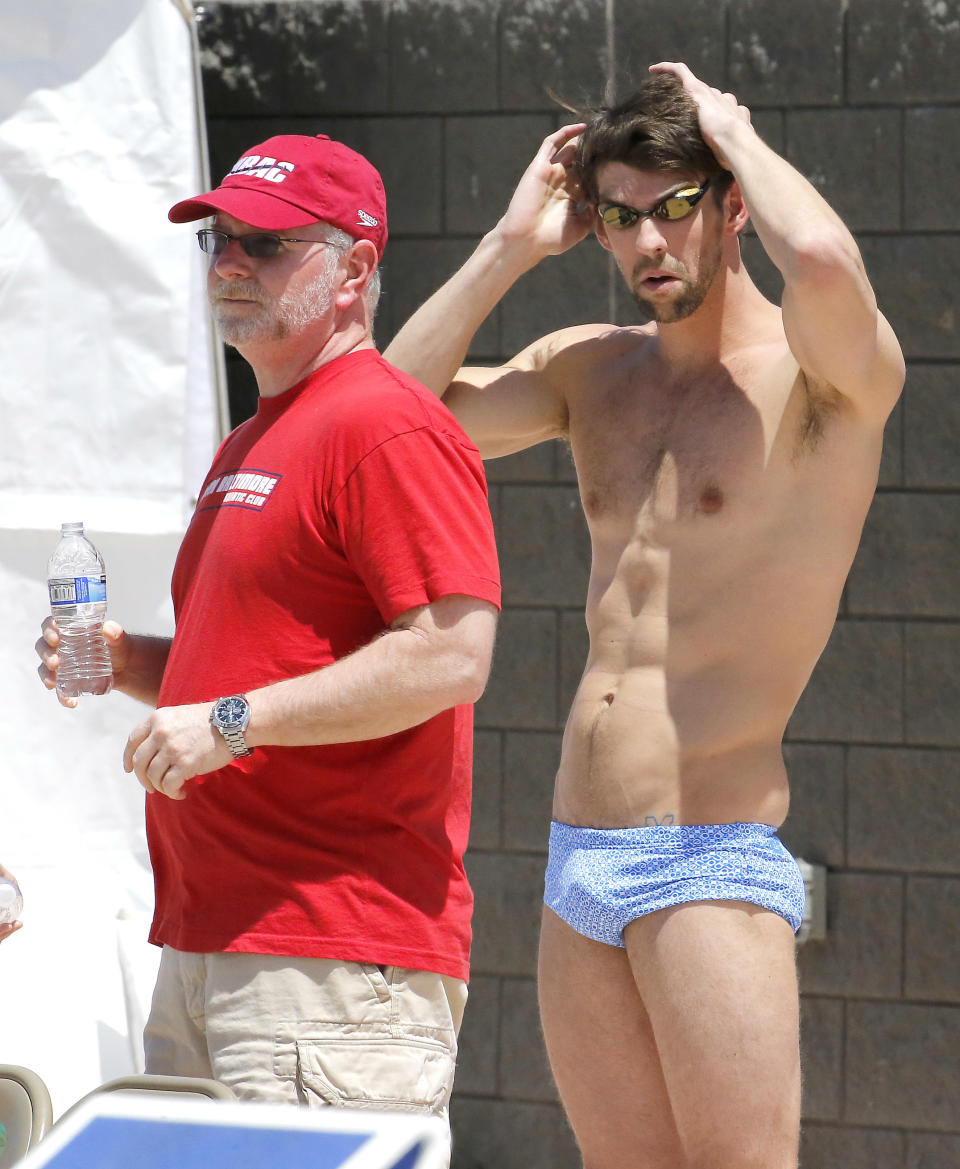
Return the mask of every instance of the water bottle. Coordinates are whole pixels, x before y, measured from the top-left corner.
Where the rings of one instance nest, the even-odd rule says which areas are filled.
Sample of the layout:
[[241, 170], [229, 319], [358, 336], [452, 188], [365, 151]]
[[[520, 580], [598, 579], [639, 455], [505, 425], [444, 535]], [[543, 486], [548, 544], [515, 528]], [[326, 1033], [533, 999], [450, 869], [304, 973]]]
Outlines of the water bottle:
[[78, 697], [82, 694], [100, 695], [108, 693], [112, 685], [112, 667], [108, 649], [102, 633], [102, 626], [106, 613], [106, 577], [103, 559], [90, 541], [84, 537], [83, 523], [62, 523], [61, 538], [48, 562], [48, 583], [52, 613], [60, 632], [60, 644], [58, 649], [57, 690], [63, 697]]
[[23, 904], [21, 892], [15, 881], [7, 878], [0, 878], [0, 925], [12, 923], [19, 920], [22, 912]]

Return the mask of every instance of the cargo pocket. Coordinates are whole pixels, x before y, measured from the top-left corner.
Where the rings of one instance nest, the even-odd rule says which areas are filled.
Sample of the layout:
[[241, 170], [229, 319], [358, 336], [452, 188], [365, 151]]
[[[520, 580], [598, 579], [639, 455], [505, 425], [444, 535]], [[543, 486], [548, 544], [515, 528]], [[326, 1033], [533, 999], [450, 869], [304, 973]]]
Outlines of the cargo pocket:
[[443, 1113], [448, 1103], [453, 1081], [455, 1060], [452, 1051], [442, 1041], [420, 1036], [408, 1038], [356, 1033], [347, 1036], [338, 1028], [338, 1034], [327, 1037], [317, 1035], [296, 1039], [298, 1088], [309, 1107], [325, 1105], [420, 1112]]

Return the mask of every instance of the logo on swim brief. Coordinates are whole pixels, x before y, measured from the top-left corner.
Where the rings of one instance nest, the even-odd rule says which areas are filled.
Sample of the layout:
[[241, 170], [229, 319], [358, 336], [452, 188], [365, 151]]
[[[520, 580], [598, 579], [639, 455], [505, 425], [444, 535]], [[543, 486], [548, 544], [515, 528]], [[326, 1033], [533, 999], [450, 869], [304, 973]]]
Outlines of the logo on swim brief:
[[213, 477], [205, 486], [197, 505], [197, 510], [209, 510], [227, 506], [259, 511], [265, 506], [282, 476], [258, 469], [241, 468]]

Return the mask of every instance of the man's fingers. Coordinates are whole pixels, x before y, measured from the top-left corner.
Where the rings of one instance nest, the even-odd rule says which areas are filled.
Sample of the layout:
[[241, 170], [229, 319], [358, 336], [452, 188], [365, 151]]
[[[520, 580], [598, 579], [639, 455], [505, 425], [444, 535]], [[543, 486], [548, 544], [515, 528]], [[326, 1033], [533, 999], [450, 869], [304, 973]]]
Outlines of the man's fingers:
[[558, 156], [569, 146], [571, 158], [574, 141], [586, 127], [586, 123], [576, 123], [561, 127], [546, 137], [543, 142], [539, 153], [551, 163], [560, 161]]
[[648, 67], [648, 71], [652, 73], [673, 73], [683, 80], [687, 77], [695, 78], [688, 66], [681, 62], [668, 62], [666, 61], [653, 64]]
[[182, 800], [186, 798], [186, 794], [180, 781], [179, 774], [171, 767], [166, 773], [158, 790], [162, 794], [172, 799], [178, 800]]
[[123, 754], [123, 762], [124, 770], [128, 773], [134, 771], [134, 757], [138, 749], [149, 733], [149, 724], [145, 722], [136, 726], [129, 736]]
[[42, 633], [35, 643], [35, 652], [41, 660], [41, 666], [37, 669], [41, 679], [48, 689], [52, 689], [55, 682], [53, 675], [59, 663], [57, 651], [60, 639], [59, 631], [49, 616], [42, 624]]
[[[47, 616], [41, 625], [42, 635], [35, 643], [35, 651], [42, 661], [37, 671], [42, 684], [49, 690], [54, 690], [56, 686], [56, 676], [59, 665], [59, 655], [57, 651], [60, 643], [60, 633], [52, 616]], [[62, 706], [71, 709], [76, 708], [79, 700], [75, 697], [66, 697], [56, 690], [57, 699]]]
[[134, 757], [139, 770], [155, 790], [162, 790], [164, 778], [170, 770], [172, 765], [163, 751], [159, 750], [149, 758], [145, 757], [147, 753], [141, 749], [144, 758], [139, 761]]
[[38, 675], [43, 685], [48, 689], [53, 689], [55, 685], [55, 680], [48, 665], [43, 662], [37, 668]]

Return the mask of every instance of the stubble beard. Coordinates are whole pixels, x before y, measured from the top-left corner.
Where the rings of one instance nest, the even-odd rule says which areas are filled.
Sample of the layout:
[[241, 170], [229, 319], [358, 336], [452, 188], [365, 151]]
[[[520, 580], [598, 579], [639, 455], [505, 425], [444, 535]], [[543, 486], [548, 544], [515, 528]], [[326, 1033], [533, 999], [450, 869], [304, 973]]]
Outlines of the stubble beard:
[[[707, 251], [702, 251], [699, 258], [697, 279], [692, 282], [689, 278], [689, 270], [682, 262], [672, 260], [668, 263], [637, 265], [631, 277], [630, 288], [636, 305], [648, 320], [655, 320], [661, 324], [676, 323], [692, 315], [704, 301], [714, 281], [722, 263], [722, 244], [718, 241]], [[644, 274], [654, 268], [668, 270], [683, 282], [683, 288], [670, 300], [652, 300], [639, 291]]]
[[[225, 280], [211, 289], [208, 295], [216, 327], [223, 342], [236, 348], [258, 343], [281, 341], [304, 332], [315, 321], [329, 312], [336, 268], [337, 255], [332, 250], [331, 260], [311, 282], [297, 293], [286, 292], [277, 297], [270, 296], [255, 279]], [[257, 303], [257, 310], [245, 308], [235, 315], [232, 309], [223, 302], [228, 298], [238, 298]]]

